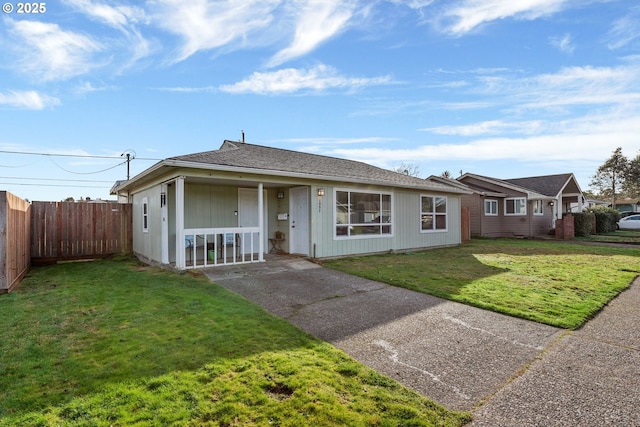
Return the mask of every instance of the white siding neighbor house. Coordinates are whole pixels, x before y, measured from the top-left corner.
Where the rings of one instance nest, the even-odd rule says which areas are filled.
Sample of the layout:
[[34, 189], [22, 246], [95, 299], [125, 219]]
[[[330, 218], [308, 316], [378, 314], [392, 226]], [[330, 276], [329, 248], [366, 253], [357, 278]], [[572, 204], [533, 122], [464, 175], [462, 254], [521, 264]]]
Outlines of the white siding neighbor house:
[[127, 181], [118, 181], [112, 191], [119, 199], [133, 204], [134, 254], [149, 262], [172, 265], [179, 269], [197, 268], [228, 264], [264, 261], [264, 253], [277, 252], [320, 258], [456, 245], [461, 243], [461, 196], [469, 191], [444, 183], [432, 182], [383, 169], [360, 162], [232, 141], [225, 141], [218, 150], [173, 157], [163, 160]]

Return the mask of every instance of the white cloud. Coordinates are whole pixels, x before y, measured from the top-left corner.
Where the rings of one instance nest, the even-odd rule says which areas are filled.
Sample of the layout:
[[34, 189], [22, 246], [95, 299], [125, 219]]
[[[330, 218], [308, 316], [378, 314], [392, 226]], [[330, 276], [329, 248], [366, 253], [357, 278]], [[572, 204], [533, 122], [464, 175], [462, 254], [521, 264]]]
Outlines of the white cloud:
[[146, 21], [145, 11], [140, 7], [132, 6], [114, 5], [86, 0], [65, 0], [64, 2], [85, 14], [112, 27], [124, 29], [133, 23]]
[[268, 63], [270, 67], [276, 66], [295, 58], [307, 54], [323, 42], [334, 36], [344, 29], [354, 12], [356, 4], [351, 1], [346, 2], [342, 0], [310, 0], [301, 4], [305, 6], [296, 11], [295, 33], [291, 45], [274, 55]]
[[19, 41], [14, 44], [13, 52], [16, 58], [15, 64], [20, 71], [35, 79], [50, 80], [62, 80], [85, 73], [98, 66], [93, 57], [95, 53], [103, 49], [102, 45], [86, 35], [63, 30], [56, 24], [25, 20], [17, 21], [6, 19], [9, 27], [8, 32]]
[[166, 30], [183, 38], [184, 42], [173, 61], [177, 62], [181, 61], [200, 51], [223, 47], [235, 43], [242, 46], [248, 43], [254, 43], [258, 45], [265, 42], [259, 37], [252, 38], [249, 42], [249, 37], [255, 33], [267, 29], [273, 20], [273, 10], [281, 4], [281, 0], [230, 0], [223, 2], [209, 2], [205, 0], [191, 0], [187, 2], [180, 0], [158, 0], [151, 3], [148, 9], [153, 23]]
[[581, 66], [565, 67], [554, 73], [549, 73], [532, 76], [514, 78], [508, 75], [483, 77], [478, 78], [478, 83], [469, 91], [475, 95], [488, 96], [495, 103], [502, 103], [511, 111], [530, 109], [552, 109], [591, 105], [603, 105], [618, 104], [637, 101], [640, 96], [640, 65], [634, 60], [627, 65], [604, 67]]
[[142, 23], [148, 23], [148, 19], [145, 12], [141, 7], [133, 6], [113, 5], [85, 0], [65, 0], [66, 3], [92, 19], [102, 23], [119, 31], [125, 35], [125, 40], [113, 42], [115, 46], [111, 46], [113, 50], [122, 50], [130, 53], [130, 57], [121, 68], [127, 68], [142, 58], [148, 56], [151, 52], [151, 45], [147, 39], [143, 36], [135, 24]]
[[640, 39], [640, 7], [635, 7], [630, 9], [629, 13], [625, 16], [615, 21], [608, 35], [609, 40], [608, 47], [613, 50], [622, 48], [630, 44], [636, 40]]
[[447, 2], [446, 7], [436, 16], [436, 21], [444, 31], [457, 36], [470, 32], [485, 23], [508, 18], [524, 20], [533, 20], [556, 13], [572, 2], [565, 0], [463, 0], [459, 2]]
[[10, 91], [7, 93], [0, 93], [0, 105], [4, 105], [16, 108], [35, 110], [41, 110], [47, 108], [51, 108], [60, 105], [60, 99], [41, 94], [35, 91]]
[[555, 36], [549, 38], [550, 44], [557, 49], [562, 52], [571, 54], [575, 50], [575, 46], [573, 42], [570, 34], [565, 34], [561, 37]]
[[546, 126], [543, 122], [538, 120], [534, 121], [514, 122], [509, 122], [501, 120], [492, 120], [472, 124], [457, 126], [444, 126], [420, 129], [422, 131], [427, 131], [435, 134], [444, 135], [473, 136], [492, 134], [502, 134], [508, 132], [514, 132], [528, 134], [533, 134], [538, 133]]
[[331, 150], [330, 154], [363, 161], [383, 167], [390, 167], [396, 162], [411, 161], [418, 162], [441, 161], [521, 161], [539, 163], [546, 163], [552, 161], [568, 162], [601, 161], [608, 156], [610, 152], [618, 146], [622, 146], [626, 152], [637, 152], [640, 148], [640, 141], [636, 138], [640, 128], [631, 117], [614, 122], [622, 128], [616, 131], [613, 126], [607, 126], [598, 133], [559, 133], [526, 137], [509, 137], [478, 139], [462, 143], [445, 143], [419, 146], [414, 148], [402, 149], [385, 148], [337, 149]]
[[235, 84], [221, 86], [219, 89], [224, 92], [238, 94], [242, 93], [267, 94], [293, 93], [302, 90], [322, 91], [327, 89], [340, 88], [350, 90], [373, 85], [392, 84], [392, 79], [388, 76], [369, 78], [362, 78], [346, 77], [338, 74], [334, 68], [324, 65], [320, 65], [305, 70], [289, 68], [267, 73], [255, 72], [248, 78]]

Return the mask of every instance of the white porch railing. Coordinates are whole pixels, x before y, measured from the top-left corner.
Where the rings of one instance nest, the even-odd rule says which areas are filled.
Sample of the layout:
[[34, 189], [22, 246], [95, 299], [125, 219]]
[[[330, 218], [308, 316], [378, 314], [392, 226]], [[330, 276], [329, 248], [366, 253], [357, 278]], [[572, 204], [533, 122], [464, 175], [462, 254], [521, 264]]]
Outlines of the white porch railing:
[[260, 251], [260, 241], [261, 237], [260, 227], [231, 227], [229, 228], [207, 228], [185, 229], [182, 237], [185, 253], [184, 261], [186, 269], [205, 268], [215, 266], [259, 262], [264, 259]]

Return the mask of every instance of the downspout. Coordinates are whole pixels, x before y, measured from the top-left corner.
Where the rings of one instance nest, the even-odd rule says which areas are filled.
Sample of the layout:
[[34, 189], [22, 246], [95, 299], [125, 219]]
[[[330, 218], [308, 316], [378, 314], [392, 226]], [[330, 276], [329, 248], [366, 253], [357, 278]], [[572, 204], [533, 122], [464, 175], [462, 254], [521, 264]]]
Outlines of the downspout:
[[186, 268], [185, 259], [185, 246], [184, 223], [184, 176], [181, 176], [176, 179], [176, 211], [175, 215], [176, 225], [176, 266], [179, 270], [183, 270]]
[[263, 183], [258, 183], [258, 212], [259, 234], [259, 247], [258, 258], [259, 262], [264, 262], [264, 229], [265, 231], [264, 222], [264, 204], [263, 187]]

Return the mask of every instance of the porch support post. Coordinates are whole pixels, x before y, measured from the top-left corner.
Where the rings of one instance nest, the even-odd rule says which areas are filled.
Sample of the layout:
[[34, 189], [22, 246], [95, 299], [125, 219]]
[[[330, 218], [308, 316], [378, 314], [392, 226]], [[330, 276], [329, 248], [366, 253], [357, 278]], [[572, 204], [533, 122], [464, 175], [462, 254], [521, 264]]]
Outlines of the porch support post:
[[176, 244], [176, 268], [182, 270], [186, 269], [185, 260], [185, 247], [184, 224], [184, 176], [181, 176], [176, 179], [176, 204], [175, 208]]
[[582, 212], [583, 210], [583, 198], [582, 194], [578, 194], [577, 198], [578, 200], [578, 212]]
[[167, 193], [167, 184], [165, 183], [161, 185], [161, 216], [162, 220], [161, 227], [161, 264], [169, 264], [169, 243], [168, 216]]
[[264, 261], [264, 229], [265, 231], [264, 222], [264, 204], [263, 187], [263, 183], [258, 183], [258, 212], [259, 234], [259, 246], [258, 259], [260, 262]]

